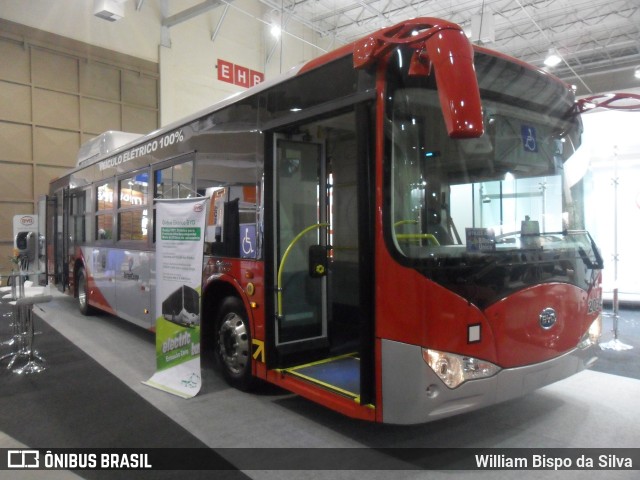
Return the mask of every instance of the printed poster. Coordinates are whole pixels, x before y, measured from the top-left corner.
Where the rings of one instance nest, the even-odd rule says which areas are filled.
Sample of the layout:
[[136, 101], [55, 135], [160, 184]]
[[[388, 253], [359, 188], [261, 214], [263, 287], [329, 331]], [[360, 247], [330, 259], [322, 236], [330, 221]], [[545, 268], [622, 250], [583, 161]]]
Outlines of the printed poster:
[[156, 209], [156, 295], [154, 309], [156, 324], [156, 373], [145, 384], [185, 398], [190, 398], [196, 395], [201, 387], [200, 348], [200, 320], [202, 267], [207, 198], [196, 198], [192, 199], [157, 200]]

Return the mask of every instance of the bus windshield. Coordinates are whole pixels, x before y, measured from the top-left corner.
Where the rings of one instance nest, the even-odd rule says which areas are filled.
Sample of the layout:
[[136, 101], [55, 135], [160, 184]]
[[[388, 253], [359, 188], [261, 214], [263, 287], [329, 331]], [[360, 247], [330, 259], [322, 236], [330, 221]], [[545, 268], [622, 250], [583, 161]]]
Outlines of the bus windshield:
[[411, 78], [407, 73], [408, 54], [398, 49], [389, 70], [386, 132], [388, 167], [387, 239], [399, 260], [413, 266], [437, 282], [481, 306], [493, 303], [512, 291], [545, 281], [565, 281], [585, 288], [591, 275], [578, 273], [600, 268], [599, 255], [584, 227], [583, 182], [584, 169], [572, 162], [572, 156], [580, 144], [581, 124], [574, 112], [573, 94], [557, 81], [542, 73], [488, 54], [477, 52], [474, 60], [482, 102], [485, 134], [476, 139], [453, 139], [446, 135], [434, 80], [430, 77]]

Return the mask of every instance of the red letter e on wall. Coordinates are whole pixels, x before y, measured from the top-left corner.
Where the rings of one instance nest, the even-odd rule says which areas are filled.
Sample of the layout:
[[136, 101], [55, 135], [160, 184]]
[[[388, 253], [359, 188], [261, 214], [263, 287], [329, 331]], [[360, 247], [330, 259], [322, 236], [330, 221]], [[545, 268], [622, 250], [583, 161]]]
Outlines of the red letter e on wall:
[[230, 83], [234, 83], [234, 67], [233, 63], [218, 59], [217, 70], [218, 76], [218, 80]]

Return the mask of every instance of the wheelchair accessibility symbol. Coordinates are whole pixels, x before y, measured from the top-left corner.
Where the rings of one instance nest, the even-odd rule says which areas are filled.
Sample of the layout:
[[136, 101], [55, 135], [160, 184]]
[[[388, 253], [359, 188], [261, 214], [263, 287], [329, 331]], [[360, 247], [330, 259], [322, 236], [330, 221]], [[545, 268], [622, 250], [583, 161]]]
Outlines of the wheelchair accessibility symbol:
[[255, 247], [256, 241], [256, 228], [255, 224], [242, 224], [240, 226], [241, 236], [240, 241], [241, 245], [240, 246], [241, 258], [256, 258], [256, 251]]
[[523, 145], [525, 152], [537, 153], [538, 151], [537, 140], [536, 135], [536, 131], [535, 127], [530, 126], [526, 125], [521, 125], [521, 134]]

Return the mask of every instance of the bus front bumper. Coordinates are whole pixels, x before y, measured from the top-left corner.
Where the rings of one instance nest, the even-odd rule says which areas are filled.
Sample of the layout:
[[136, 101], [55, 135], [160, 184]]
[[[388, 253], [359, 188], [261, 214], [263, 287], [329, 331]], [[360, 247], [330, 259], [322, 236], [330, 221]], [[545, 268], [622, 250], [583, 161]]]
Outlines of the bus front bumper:
[[423, 423], [474, 410], [518, 397], [542, 387], [568, 377], [592, 365], [596, 359], [595, 351], [597, 344], [581, 350], [577, 348], [560, 356], [540, 363], [519, 367], [500, 370], [497, 374], [489, 378], [468, 381], [453, 389], [449, 389], [423, 360], [421, 347], [389, 340], [382, 340], [382, 389], [383, 423], [408, 424]]

